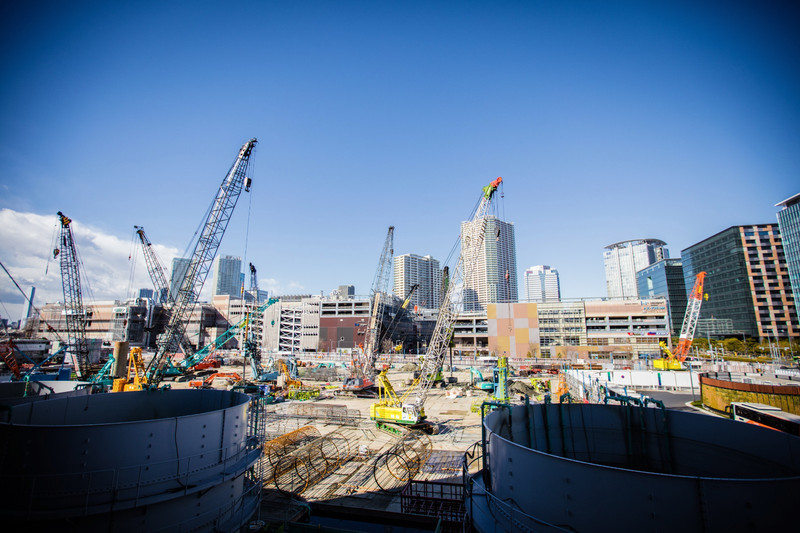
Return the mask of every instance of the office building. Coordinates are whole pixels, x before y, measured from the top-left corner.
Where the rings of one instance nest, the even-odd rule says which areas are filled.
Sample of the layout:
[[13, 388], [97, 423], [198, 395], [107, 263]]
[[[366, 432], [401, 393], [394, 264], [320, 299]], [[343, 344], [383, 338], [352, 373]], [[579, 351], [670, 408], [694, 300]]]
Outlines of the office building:
[[170, 293], [172, 300], [176, 299], [181, 287], [181, 284], [186, 275], [191, 260], [187, 258], [179, 258], [175, 257], [172, 262], [172, 270], [170, 280]]
[[665, 298], [669, 307], [670, 329], [673, 336], [680, 334], [687, 303], [687, 289], [685, 285], [682, 262], [680, 258], [675, 259], [665, 258], [637, 272], [638, 293], [640, 297], [649, 299], [658, 298]]
[[792, 288], [795, 305], [797, 307], [800, 300], [800, 193], [799, 193], [775, 205], [782, 208], [777, 214], [779, 226], [790, 283]]
[[405, 299], [412, 286], [418, 284], [419, 286], [410, 300], [410, 308], [416, 307], [436, 310], [440, 305], [442, 274], [438, 261], [429, 255], [421, 256], [413, 254], [398, 255], [393, 258], [394, 273], [393, 294], [399, 298]]
[[537, 265], [530, 268], [525, 271], [525, 290], [527, 302], [557, 302], [561, 299], [559, 275], [557, 270], [553, 269], [546, 265]]
[[604, 253], [604, 260], [607, 294], [609, 298], [639, 298], [636, 279], [637, 272], [656, 262], [669, 257], [665, 242], [657, 239], [636, 239], [612, 244], [606, 247]]
[[703, 301], [700, 314], [700, 319], [731, 319], [734, 330], [751, 337], [756, 337], [765, 342], [771, 338], [800, 337], [800, 331], [778, 224], [755, 224], [730, 227], [682, 251], [685, 286], [690, 289], [693, 285], [697, 274], [702, 271], [706, 272], [704, 291], [709, 297]]
[[241, 258], [227, 255], [223, 255], [214, 262], [212, 284], [212, 296], [227, 295], [239, 297], [242, 295], [242, 285], [243, 275], [241, 271]]
[[[493, 216], [485, 218], [485, 234], [480, 248], [477, 252], [477, 256], [472, 262], [471, 272], [465, 275], [464, 310], [469, 311], [483, 310], [488, 303], [499, 303], [516, 302], [518, 298], [514, 225], [500, 220]], [[467, 249], [466, 242], [476, 237], [476, 232], [484, 220], [461, 222], [461, 241], [462, 253]]]
[[[666, 301], [658, 298], [650, 300], [627, 299], [574, 301], [543, 303], [490, 304], [485, 313], [487, 354], [502, 355], [514, 358], [551, 358], [585, 362], [594, 361], [612, 363], [618, 360], [652, 359], [660, 356], [659, 342], [670, 343]], [[482, 338], [469, 338], [461, 345], [457, 329], [456, 348], [473, 354], [471, 343], [480, 348]], [[474, 318], [477, 324], [480, 318]]]

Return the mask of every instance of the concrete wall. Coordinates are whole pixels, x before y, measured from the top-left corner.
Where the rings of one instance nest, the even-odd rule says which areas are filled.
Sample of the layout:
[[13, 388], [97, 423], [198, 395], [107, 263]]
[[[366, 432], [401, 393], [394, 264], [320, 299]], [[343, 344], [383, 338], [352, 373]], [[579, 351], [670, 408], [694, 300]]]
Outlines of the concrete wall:
[[703, 404], [712, 409], [722, 412], [729, 412], [730, 402], [750, 402], [771, 405], [789, 413], [800, 415], [800, 387], [794, 386], [762, 385], [714, 379], [701, 376], [701, 395]]

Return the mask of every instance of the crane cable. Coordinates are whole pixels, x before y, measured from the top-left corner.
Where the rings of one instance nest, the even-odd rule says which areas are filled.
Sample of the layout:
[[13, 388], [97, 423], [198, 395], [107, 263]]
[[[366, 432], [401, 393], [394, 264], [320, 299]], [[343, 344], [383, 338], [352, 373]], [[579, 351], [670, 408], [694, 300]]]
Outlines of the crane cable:
[[134, 228], [131, 240], [128, 259], [130, 263], [128, 286], [126, 292], [127, 298], [134, 298], [134, 285], [137, 262], [136, 249], [137, 238], [136, 229]]
[[36, 307], [19, 285], [11, 274], [2, 262], [0, 260], [0, 266], [6, 273], [25, 299], [28, 302], [32, 309], [34, 309], [39, 317], [40, 322], [42, 322], [47, 325], [49, 332], [55, 335], [58, 341], [63, 344], [64, 342], [56, 329], [51, 326], [48, 322], [41, 318], [41, 313], [40, 309]]

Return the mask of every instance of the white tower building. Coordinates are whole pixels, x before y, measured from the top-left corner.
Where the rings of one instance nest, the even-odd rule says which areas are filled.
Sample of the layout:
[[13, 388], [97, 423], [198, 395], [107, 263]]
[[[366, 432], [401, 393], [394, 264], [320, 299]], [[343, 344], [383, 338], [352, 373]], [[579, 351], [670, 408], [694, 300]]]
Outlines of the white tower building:
[[[486, 219], [485, 235], [476, 263], [471, 270], [471, 274], [464, 279], [466, 293], [464, 297], [465, 310], [482, 310], [486, 304], [495, 303], [516, 302], [518, 298], [518, 291], [516, 271], [516, 256], [514, 230], [514, 225], [491, 216]], [[462, 222], [462, 237], [467, 234], [468, 227], [472, 224], [480, 224], [480, 221]], [[465, 243], [461, 242], [462, 250]]]
[[413, 284], [420, 284], [412, 297], [410, 304], [429, 309], [439, 309], [442, 280], [442, 272], [439, 265], [439, 261], [429, 255], [421, 256], [414, 254], [405, 254], [394, 257], [394, 273], [393, 292], [397, 297], [404, 299]]
[[528, 302], [560, 302], [560, 284], [558, 271], [553, 269], [547, 265], [537, 265], [531, 267], [525, 271], [525, 291]]
[[636, 273], [641, 270], [661, 260], [669, 257], [669, 253], [666, 247], [666, 243], [657, 239], [636, 239], [612, 244], [606, 247], [604, 253], [604, 261], [608, 298], [639, 298], [638, 291]]

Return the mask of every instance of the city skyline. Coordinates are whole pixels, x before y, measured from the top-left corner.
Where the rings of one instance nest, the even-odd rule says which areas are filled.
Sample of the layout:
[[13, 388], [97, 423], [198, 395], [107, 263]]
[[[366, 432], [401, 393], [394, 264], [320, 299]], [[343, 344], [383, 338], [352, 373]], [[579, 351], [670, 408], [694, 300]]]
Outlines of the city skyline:
[[[141, 258], [133, 276], [130, 238], [134, 225], [144, 225], [164, 264], [183, 256], [199, 221], [242, 142], [256, 136], [252, 192], [241, 197], [219, 252], [257, 265], [260, 284], [272, 294], [326, 293], [344, 282], [367, 294], [386, 226], [396, 224], [395, 254], [415, 253], [445, 260], [484, 185], [503, 175], [498, 216], [516, 226], [518, 280], [528, 264], [558, 264], [563, 299], [605, 296], [601, 250], [610, 243], [650, 236], [667, 242], [674, 254], [730, 226], [776, 222], [776, 203], [797, 194], [800, 156], [794, 148], [800, 135], [800, 39], [794, 29], [796, 6], [701, 2], [583, 4], [475, 3], [398, 4], [361, 2], [251, 5], [245, 20], [232, 20], [225, 6], [66, 4], [10, 4], [2, 20], [2, 64], [7, 80], [0, 93], [0, 259], [25, 290], [37, 286], [37, 304], [60, 299], [60, 280], [51, 256], [56, 211], [70, 215], [91, 289], [87, 300], [115, 299], [150, 285]], [[24, 313], [23, 297], [4, 274], [0, 278], [0, 315], [15, 319]]]

